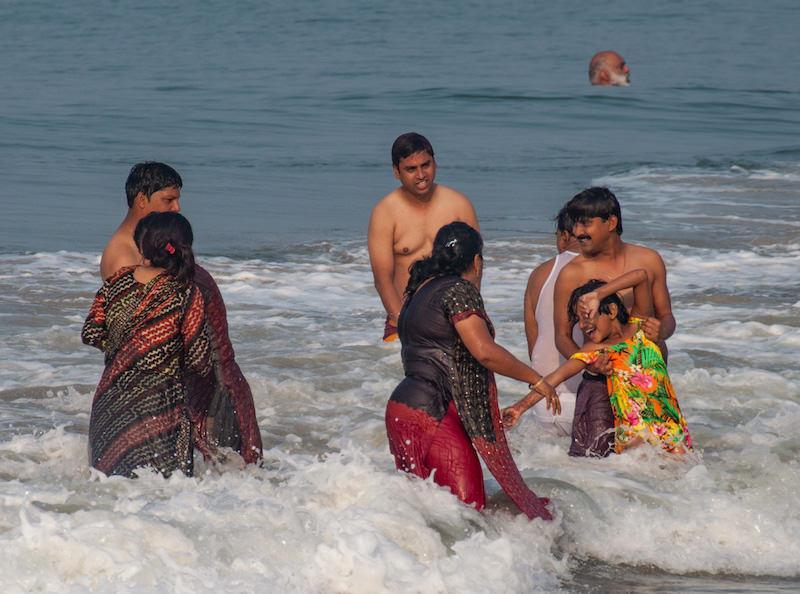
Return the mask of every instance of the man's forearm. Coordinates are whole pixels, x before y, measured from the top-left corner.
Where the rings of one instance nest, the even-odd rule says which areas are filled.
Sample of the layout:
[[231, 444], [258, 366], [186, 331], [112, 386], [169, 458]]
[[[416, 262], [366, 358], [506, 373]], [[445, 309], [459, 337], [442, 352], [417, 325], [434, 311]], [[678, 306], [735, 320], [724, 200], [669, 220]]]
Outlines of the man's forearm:
[[384, 307], [388, 315], [396, 321], [396, 318], [402, 306], [402, 299], [398, 293], [392, 281], [384, 281], [375, 279], [375, 286]]
[[673, 314], [670, 311], [670, 313], [658, 318], [661, 324], [660, 333], [660, 337], [662, 341], [664, 341], [671, 337], [674, 333], [676, 329], [676, 321]]

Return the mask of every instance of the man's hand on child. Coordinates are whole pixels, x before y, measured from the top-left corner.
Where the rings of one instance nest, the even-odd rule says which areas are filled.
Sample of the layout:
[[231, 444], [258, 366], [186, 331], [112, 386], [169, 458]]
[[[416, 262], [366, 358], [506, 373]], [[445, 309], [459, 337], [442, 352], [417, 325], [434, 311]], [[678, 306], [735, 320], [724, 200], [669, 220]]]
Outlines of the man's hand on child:
[[653, 342], [657, 343], [661, 341], [661, 323], [659, 319], [654, 317], [647, 317], [642, 324], [641, 327], [646, 337]]
[[597, 313], [601, 304], [596, 291], [592, 291], [581, 296], [578, 301], [578, 313], [581, 318], [592, 319]]
[[587, 366], [587, 370], [592, 374], [597, 375], [610, 375], [613, 371], [613, 365], [606, 353], [600, 353], [593, 363]]

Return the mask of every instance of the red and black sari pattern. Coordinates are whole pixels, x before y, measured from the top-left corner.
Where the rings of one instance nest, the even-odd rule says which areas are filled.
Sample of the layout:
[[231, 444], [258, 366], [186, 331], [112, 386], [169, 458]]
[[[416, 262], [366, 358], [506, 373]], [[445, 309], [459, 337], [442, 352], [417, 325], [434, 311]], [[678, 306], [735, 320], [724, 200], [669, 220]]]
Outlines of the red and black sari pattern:
[[161, 274], [145, 285], [136, 282], [131, 267], [122, 269], [108, 279], [97, 293], [82, 331], [83, 342], [104, 351], [106, 364], [93, 400], [89, 431], [90, 464], [105, 473], [131, 477], [137, 468], [152, 467], [167, 476], [176, 470], [192, 475], [193, 440], [190, 418], [187, 414], [183, 370], [189, 369], [202, 378], [212, 373], [211, 344], [208, 336], [203, 295], [193, 283], [185, 287], [166, 274]]

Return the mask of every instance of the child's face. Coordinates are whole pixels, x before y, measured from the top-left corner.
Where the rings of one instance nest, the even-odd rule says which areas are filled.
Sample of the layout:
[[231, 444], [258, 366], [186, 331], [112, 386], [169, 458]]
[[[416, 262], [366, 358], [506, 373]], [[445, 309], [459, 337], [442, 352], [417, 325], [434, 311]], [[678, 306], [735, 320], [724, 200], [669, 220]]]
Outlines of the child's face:
[[581, 318], [579, 321], [579, 326], [581, 330], [588, 339], [595, 343], [599, 343], [605, 341], [611, 334], [614, 328], [614, 324], [615, 316], [611, 314], [606, 314], [597, 312], [592, 318]]

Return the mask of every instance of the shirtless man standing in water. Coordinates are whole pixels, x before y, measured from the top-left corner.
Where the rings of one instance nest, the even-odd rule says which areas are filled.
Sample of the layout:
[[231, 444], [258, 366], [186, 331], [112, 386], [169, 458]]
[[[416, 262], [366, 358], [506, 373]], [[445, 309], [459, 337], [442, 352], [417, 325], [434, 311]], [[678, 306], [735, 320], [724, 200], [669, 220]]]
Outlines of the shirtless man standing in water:
[[466, 196], [450, 188], [435, 183], [436, 164], [432, 146], [424, 136], [412, 132], [401, 135], [394, 142], [391, 152], [394, 176], [402, 184], [379, 201], [372, 211], [368, 232], [368, 248], [375, 285], [387, 314], [384, 342], [397, 339], [397, 320], [403, 301], [403, 297], [409, 277], [409, 268], [412, 263], [430, 254], [434, 237], [441, 227], [454, 221], [463, 221], [479, 231], [475, 210]]
[[[676, 325], [666, 280], [666, 268], [660, 255], [655, 250], [622, 241], [622, 214], [618, 200], [610, 190], [600, 187], [591, 187], [577, 194], [566, 204], [566, 213], [573, 223], [572, 232], [578, 242], [580, 254], [563, 267], [557, 279], [553, 296], [555, 337], [556, 346], [564, 357], [568, 358], [579, 349], [572, 336], [573, 326], [568, 317], [568, 302], [573, 291], [593, 278], [608, 282], [632, 270], [645, 269], [649, 279], [655, 315], [643, 321], [642, 328], [649, 339], [659, 344], [666, 362], [667, 354], [665, 341], [674, 333]], [[605, 378], [584, 373], [584, 379], [578, 389], [573, 420], [570, 456], [604, 456], [613, 450], [613, 420]], [[628, 309], [633, 305], [633, 290], [629, 288], [619, 294]]]
[[125, 217], [110, 239], [102, 254], [100, 266], [101, 275], [104, 281], [122, 267], [130, 266], [141, 263], [141, 256], [133, 239], [134, 230], [141, 219], [153, 212], [179, 212], [182, 181], [177, 171], [164, 163], [149, 162], [135, 165], [126, 182], [126, 191], [128, 211]]

